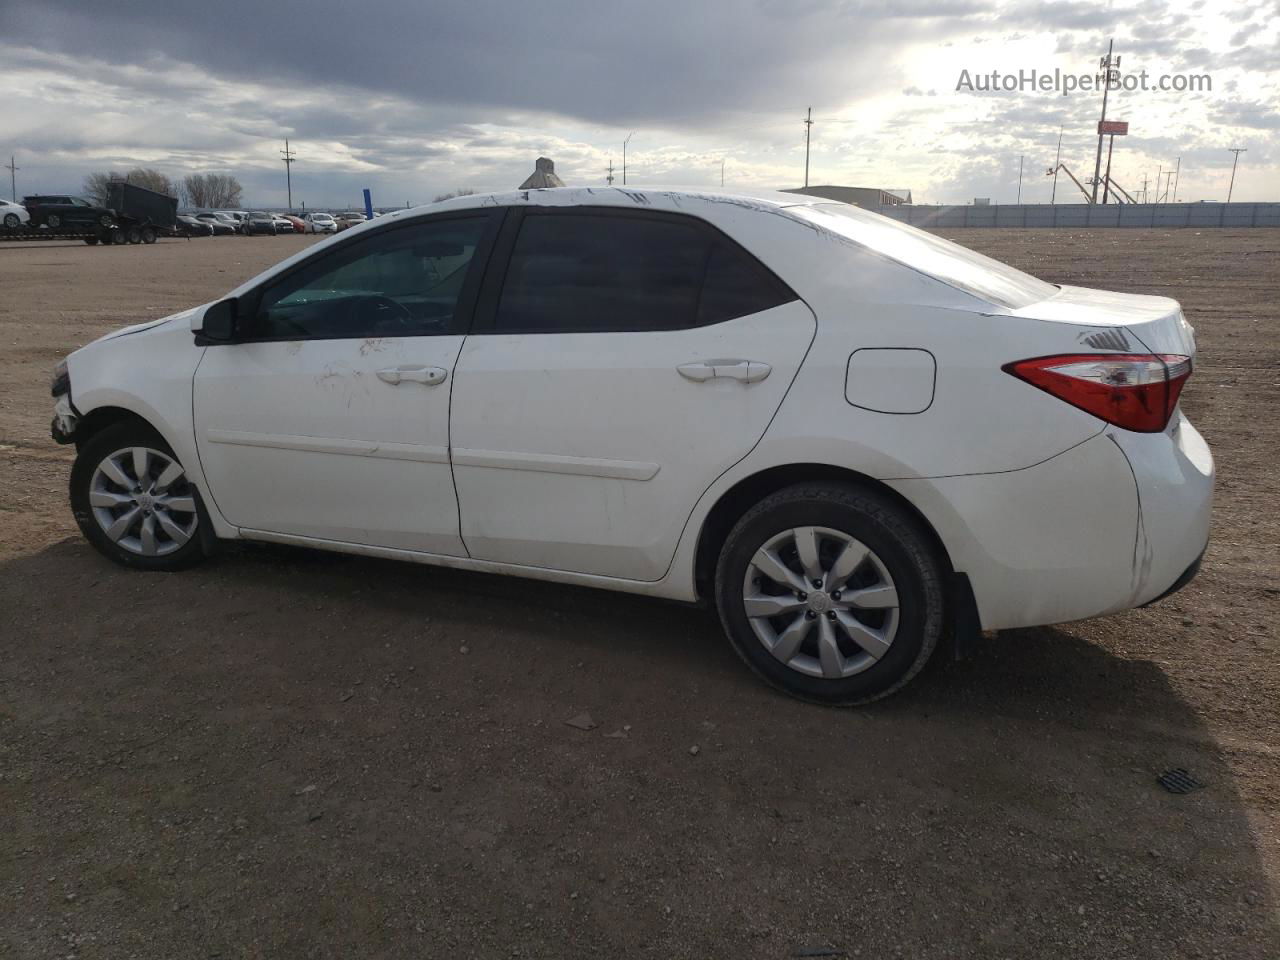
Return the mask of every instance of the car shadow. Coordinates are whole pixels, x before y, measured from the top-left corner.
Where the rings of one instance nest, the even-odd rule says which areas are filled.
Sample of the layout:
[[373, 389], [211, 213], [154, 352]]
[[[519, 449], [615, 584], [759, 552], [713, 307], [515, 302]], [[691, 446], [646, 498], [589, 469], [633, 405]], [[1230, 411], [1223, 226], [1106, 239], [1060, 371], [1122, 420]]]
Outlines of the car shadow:
[[[1227, 753], [1157, 663], [1117, 657], [1065, 626], [989, 635], [961, 662], [941, 658], [896, 697], [851, 712], [803, 705], [765, 689], [736, 658], [705, 609], [582, 588], [274, 546], [237, 545], [194, 572], [141, 575], [109, 564], [76, 540], [0, 564], [0, 605], [11, 612], [0, 649], [5, 694], [0, 719], [14, 829], [0, 840], [0, 859], [52, 880], [19, 887], [14, 937], [42, 947], [70, 909], [118, 948], [184, 943], [196, 951], [320, 956], [391, 955], [409, 943], [418, 954], [790, 956], [813, 947], [912, 956], [1274, 956], [1279, 940], [1259, 827], [1277, 810], [1236, 772], [1250, 758]], [[1158, 774], [1182, 766], [1204, 786], [1184, 796], [1160, 789]], [[1255, 758], [1274, 787], [1274, 755]]]

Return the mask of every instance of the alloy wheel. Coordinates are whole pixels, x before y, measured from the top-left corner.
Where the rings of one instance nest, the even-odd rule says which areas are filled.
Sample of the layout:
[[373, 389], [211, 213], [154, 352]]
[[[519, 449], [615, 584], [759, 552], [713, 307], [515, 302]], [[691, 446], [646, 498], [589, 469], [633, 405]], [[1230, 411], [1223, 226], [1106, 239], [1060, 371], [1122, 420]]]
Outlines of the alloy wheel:
[[194, 490], [181, 466], [167, 454], [152, 448], [136, 446], [118, 450], [105, 458], [96, 467], [90, 483], [89, 502], [96, 521], [109, 539], [125, 550], [141, 556], [156, 557], [173, 553], [188, 543], [196, 532], [198, 517]]
[[827, 679], [843, 679], [869, 669], [887, 653], [897, 633], [900, 611], [896, 585], [885, 564], [875, 552], [847, 533], [826, 527], [808, 526], [788, 529], [770, 538], [755, 552], [747, 568], [742, 588], [745, 613], [754, 634], [774, 658], [802, 674]]

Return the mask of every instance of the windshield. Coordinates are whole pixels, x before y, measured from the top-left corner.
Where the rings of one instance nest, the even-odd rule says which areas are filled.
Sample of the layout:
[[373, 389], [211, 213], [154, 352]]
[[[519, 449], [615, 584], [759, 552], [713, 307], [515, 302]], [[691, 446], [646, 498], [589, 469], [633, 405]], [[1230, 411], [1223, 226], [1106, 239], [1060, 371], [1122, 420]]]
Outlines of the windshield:
[[932, 234], [847, 204], [830, 203], [791, 207], [789, 211], [902, 264], [987, 301], [1012, 309], [1017, 309], [1053, 296], [1058, 288], [1026, 273]]

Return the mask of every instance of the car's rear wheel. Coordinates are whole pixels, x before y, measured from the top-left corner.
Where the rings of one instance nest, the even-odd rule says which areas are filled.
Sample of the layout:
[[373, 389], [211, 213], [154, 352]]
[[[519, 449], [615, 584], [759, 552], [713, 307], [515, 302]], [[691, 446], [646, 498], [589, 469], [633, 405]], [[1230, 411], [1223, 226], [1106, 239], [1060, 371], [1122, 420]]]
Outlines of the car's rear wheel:
[[936, 646], [943, 627], [944, 602], [941, 567], [928, 536], [909, 513], [883, 496], [848, 486], [829, 484], [800, 484], [772, 494], [745, 514], [731, 531], [721, 551], [716, 576], [717, 604], [725, 630], [739, 655], [768, 683], [800, 699], [836, 705], [857, 705], [895, 693], [922, 669]]
[[117, 563], [146, 570], [178, 570], [202, 560], [201, 524], [208, 523], [197, 491], [171, 449], [156, 432], [140, 422], [129, 421], [108, 427], [91, 438], [80, 450], [71, 474], [70, 495], [74, 515], [82, 532], [94, 547]]
[[157, 239], [157, 234], [155, 229], [149, 226], [141, 228], [141, 242], [148, 245], [156, 243]]

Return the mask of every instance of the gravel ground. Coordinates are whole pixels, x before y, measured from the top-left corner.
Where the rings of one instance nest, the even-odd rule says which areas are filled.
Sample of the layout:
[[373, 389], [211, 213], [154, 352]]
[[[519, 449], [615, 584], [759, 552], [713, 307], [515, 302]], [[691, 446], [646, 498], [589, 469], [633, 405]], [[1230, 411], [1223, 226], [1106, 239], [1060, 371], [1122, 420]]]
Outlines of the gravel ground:
[[[1160, 606], [1095, 621], [987, 636], [966, 661], [937, 663], [895, 699], [854, 712], [806, 707], [768, 692], [742, 668], [705, 611], [609, 593], [281, 548], [238, 546], [192, 573], [148, 576], [115, 568], [79, 539], [65, 500], [70, 453], [48, 440], [48, 370], [67, 351], [113, 328], [204, 302], [309, 241], [305, 237], [168, 241], [147, 248], [0, 244], [0, 957], [24, 958], [783, 957], [1163, 957], [1280, 957], [1280, 733], [1277, 438], [1280, 433], [1280, 231], [955, 231], [943, 234], [1050, 279], [1180, 298], [1199, 334], [1201, 357], [1183, 404], [1212, 445], [1221, 472], [1213, 541], [1200, 579]], [[1207, 786], [1185, 797], [1164, 793], [1154, 779], [1168, 767], [1186, 767]], [[586, 712], [596, 726], [584, 731], [564, 722]]]

